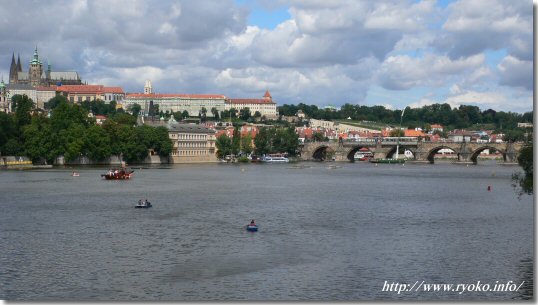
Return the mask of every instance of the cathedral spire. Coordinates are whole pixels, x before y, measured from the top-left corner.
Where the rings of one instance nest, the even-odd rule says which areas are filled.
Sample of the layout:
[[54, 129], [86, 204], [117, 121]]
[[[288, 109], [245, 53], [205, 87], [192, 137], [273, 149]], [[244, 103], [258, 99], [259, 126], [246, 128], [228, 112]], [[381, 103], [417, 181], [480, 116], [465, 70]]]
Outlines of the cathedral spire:
[[14, 55], [14, 53], [13, 51], [12, 59], [10, 67], [10, 71], [9, 78], [10, 83], [15, 83], [16, 81], [17, 68]]
[[17, 71], [22, 72], [22, 66], [20, 60], [20, 54], [18, 54], [17, 65]]

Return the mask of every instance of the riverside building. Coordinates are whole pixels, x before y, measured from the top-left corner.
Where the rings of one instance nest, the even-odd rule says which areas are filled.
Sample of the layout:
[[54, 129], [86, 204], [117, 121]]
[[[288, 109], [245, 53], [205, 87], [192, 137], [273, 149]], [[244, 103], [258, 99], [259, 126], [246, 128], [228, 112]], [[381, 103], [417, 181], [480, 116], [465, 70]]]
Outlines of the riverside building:
[[215, 130], [198, 124], [191, 124], [179, 123], [174, 120], [173, 117], [167, 122], [163, 120], [153, 121], [146, 121], [141, 117], [143, 123], [154, 127], [163, 126], [167, 128], [169, 137], [171, 139], [173, 146], [169, 159], [169, 163], [192, 163], [213, 162], [217, 162], [215, 140], [216, 142]]

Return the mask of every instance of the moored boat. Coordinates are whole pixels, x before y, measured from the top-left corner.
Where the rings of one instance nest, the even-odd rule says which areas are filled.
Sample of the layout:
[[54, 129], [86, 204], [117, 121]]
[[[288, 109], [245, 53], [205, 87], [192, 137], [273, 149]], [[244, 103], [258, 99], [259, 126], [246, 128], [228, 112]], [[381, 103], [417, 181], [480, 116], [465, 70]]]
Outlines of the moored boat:
[[283, 155], [279, 154], [270, 154], [262, 157], [261, 160], [262, 162], [279, 163], [283, 163], [289, 162], [289, 159]]
[[372, 159], [368, 161], [372, 163], [378, 163], [395, 164], [400, 164], [405, 163], [406, 160], [404, 159]]

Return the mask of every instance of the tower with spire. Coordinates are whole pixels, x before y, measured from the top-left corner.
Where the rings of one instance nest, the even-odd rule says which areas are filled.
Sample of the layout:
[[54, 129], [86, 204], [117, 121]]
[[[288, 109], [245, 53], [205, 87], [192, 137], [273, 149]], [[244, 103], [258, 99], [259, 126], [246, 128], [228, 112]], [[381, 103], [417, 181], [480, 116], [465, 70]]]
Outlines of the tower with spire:
[[151, 94], [153, 93], [151, 81], [150, 80], [146, 80], [144, 88], [144, 94]]
[[29, 77], [29, 82], [31, 86], [39, 86], [41, 83], [41, 76], [43, 73], [43, 67], [42, 63], [39, 59], [37, 48], [37, 46], [36, 46], [33, 57], [32, 61], [30, 63], [28, 75]]

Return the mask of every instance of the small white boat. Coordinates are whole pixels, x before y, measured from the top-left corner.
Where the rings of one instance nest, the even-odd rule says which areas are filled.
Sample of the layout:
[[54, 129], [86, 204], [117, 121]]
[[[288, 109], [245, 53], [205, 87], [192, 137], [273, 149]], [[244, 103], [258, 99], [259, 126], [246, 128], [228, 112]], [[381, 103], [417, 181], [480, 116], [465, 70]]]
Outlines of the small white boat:
[[288, 158], [284, 156], [279, 154], [274, 154], [276, 155], [266, 155], [261, 158], [261, 161], [264, 162], [280, 163], [284, 163], [289, 162], [289, 160]]
[[146, 200], [144, 201], [140, 200], [135, 207], [136, 208], [148, 208], [152, 207], [151, 203], [150, 202]]
[[74, 177], [78, 177], [81, 175], [79, 173], [75, 172], [74, 172], [70, 175]]

